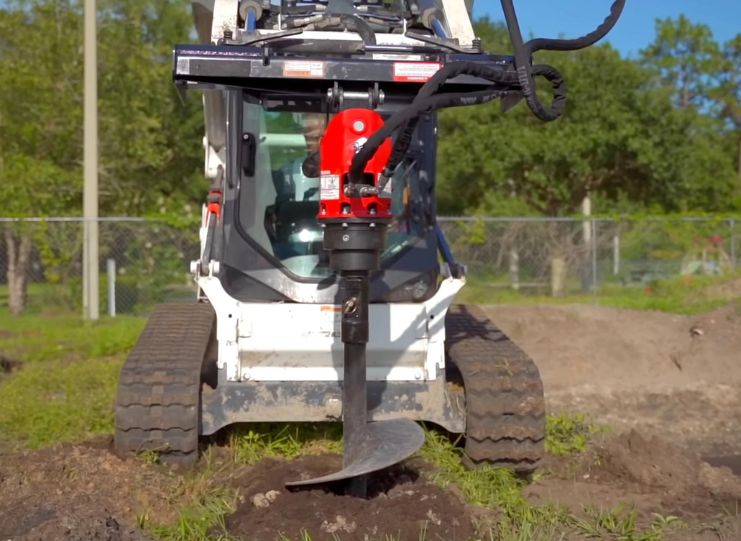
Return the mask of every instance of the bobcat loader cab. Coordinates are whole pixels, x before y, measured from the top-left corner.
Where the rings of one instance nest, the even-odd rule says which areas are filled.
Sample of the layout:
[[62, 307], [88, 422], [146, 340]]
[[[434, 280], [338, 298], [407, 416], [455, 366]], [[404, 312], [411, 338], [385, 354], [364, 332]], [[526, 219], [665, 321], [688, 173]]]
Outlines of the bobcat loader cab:
[[[428, 421], [465, 436], [466, 455], [472, 464], [500, 464], [526, 474], [535, 468], [543, 453], [544, 407], [542, 384], [535, 364], [476, 308], [451, 305], [465, 281], [465, 267], [456, 263], [435, 218], [436, 109], [502, 100], [510, 106], [523, 98], [541, 120], [555, 120], [564, 112], [565, 85], [556, 68], [532, 64], [532, 53], [541, 49], [570, 50], [588, 46], [604, 36], [618, 19], [625, 0], [616, 0], [607, 19], [593, 32], [576, 40], [522, 40], [512, 0], [502, 0], [515, 56], [486, 54], [473, 34], [468, 9], [462, 0], [281, 0], [198, 0], [192, 5], [200, 44], [175, 47], [174, 78], [181, 89], [203, 89], [205, 120], [205, 174], [212, 182], [200, 229], [201, 257], [190, 266], [198, 286], [198, 303], [162, 305], [156, 310], [122, 371], [116, 406], [116, 448], [120, 451], [158, 450], [165, 460], [189, 462], [197, 458], [199, 438], [238, 422], [343, 421], [344, 469], [316, 479], [295, 481], [295, 485], [351, 479], [349, 492], [364, 495], [364, 475], [403, 460], [421, 446], [424, 434], [414, 421]], [[542, 104], [535, 92], [535, 76], [545, 77], [553, 92], [553, 103]]]

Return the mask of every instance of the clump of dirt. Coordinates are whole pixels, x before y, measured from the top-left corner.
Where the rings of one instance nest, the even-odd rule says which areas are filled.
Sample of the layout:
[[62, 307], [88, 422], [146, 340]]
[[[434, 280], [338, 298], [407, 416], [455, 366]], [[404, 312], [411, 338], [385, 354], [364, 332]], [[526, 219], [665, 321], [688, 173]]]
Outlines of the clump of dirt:
[[284, 482], [323, 475], [341, 468], [341, 457], [330, 455], [304, 457], [290, 462], [266, 460], [244, 474], [236, 483], [241, 495], [238, 510], [226, 520], [230, 534], [257, 541], [274, 541], [277, 535], [282, 534], [292, 539], [297, 538], [305, 531], [314, 539], [332, 539], [334, 535], [344, 541], [363, 541], [367, 539], [383, 539], [385, 535], [400, 539], [418, 539], [423, 531], [428, 539], [465, 540], [471, 538], [474, 533], [466, 506], [452, 493], [432, 485], [423, 478], [413, 462], [403, 467], [395, 467], [368, 477], [369, 499], [363, 499], [342, 495], [325, 488], [286, 490]]
[[705, 462], [695, 453], [651, 435], [646, 436], [634, 430], [621, 434], [609, 434], [597, 438], [586, 452], [579, 455], [560, 457], [548, 457], [544, 468], [547, 473], [544, 478], [526, 488], [525, 495], [532, 501], [538, 503], [556, 503], [565, 506], [578, 515], [588, 506], [596, 506], [607, 510], [628, 503], [635, 506], [641, 517], [650, 521], [652, 513], [670, 514], [695, 522], [723, 515], [729, 509], [734, 510], [741, 502], [741, 477], [735, 476], [729, 469], [713, 467]]
[[22, 362], [5, 356], [0, 353], [0, 374], [8, 374], [15, 370], [20, 369]]

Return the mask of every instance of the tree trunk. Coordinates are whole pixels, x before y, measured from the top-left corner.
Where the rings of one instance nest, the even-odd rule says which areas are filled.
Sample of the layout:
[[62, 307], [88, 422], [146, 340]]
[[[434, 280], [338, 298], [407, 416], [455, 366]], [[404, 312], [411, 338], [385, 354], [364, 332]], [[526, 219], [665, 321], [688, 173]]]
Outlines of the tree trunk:
[[8, 300], [9, 309], [12, 315], [18, 315], [24, 311], [26, 307], [27, 295], [27, 285], [30, 266], [32, 243], [31, 238], [22, 234], [16, 235], [9, 228], [5, 230], [5, 239], [8, 259], [7, 266]]

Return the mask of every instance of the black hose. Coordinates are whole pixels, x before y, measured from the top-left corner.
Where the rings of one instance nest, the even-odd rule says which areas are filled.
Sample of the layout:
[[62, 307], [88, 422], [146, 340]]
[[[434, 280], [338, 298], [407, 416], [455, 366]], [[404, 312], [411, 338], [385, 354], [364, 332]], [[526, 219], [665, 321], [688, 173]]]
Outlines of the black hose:
[[615, 0], [610, 9], [610, 13], [605, 19], [602, 24], [593, 31], [586, 35], [578, 38], [565, 40], [563, 39], [553, 39], [539, 38], [528, 41], [525, 45], [529, 52], [533, 53], [539, 50], [564, 51], [570, 51], [582, 49], [592, 45], [596, 43], [606, 36], [615, 25], [619, 19], [625, 6], [625, 0]]
[[[447, 80], [462, 74], [477, 76], [501, 84], [512, 84], [518, 82], [514, 72], [501, 67], [485, 66], [476, 63], [466, 62], [457, 62], [446, 65], [435, 74], [420, 90], [415, 100], [421, 100], [437, 93]], [[413, 134], [419, 119], [418, 115], [412, 118], [399, 127], [399, 134], [396, 140], [389, 160], [383, 172], [384, 176], [390, 176], [406, 154], [413, 138]]]
[[[557, 120], [565, 110], [565, 98], [566, 88], [565, 83], [556, 69], [546, 65], [532, 66], [532, 53], [539, 50], [567, 51], [580, 49], [592, 45], [604, 37], [616, 24], [621, 14], [625, 4], [625, 0], [615, 0], [611, 7], [610, 15], [592, 32], [579, 38], [570, 40], [538, 38], [524, 43], [512, 0], [501, 0], [506, 22], [514, 50], [515, 65], [519, 82], [524, 96], [529, 107], [538, 118], [545, 121]], [[550, 107], [546, 107], [537, 96], [537, 90], [534, 77], [538, 75], [542, 76], [551, 82], [553, 93], [553, 101]]]
[[[415, 100], [409, 107], [392, 115], [368, 140], [354, 157], [349, 172], [349, 179], [352, 184], [361, 182], [363, 173], [367, 163], [374, 155], [383, 142], [389, 137], [401, 126], [422, 114], [447, 107], [465, 106], [486, 103], [500, 97], [504, 91], [500, 86], [495, 84], [483, 90], [472, 92], [444, 93]], [[383, 172], [386, 176], [387, 167]]]

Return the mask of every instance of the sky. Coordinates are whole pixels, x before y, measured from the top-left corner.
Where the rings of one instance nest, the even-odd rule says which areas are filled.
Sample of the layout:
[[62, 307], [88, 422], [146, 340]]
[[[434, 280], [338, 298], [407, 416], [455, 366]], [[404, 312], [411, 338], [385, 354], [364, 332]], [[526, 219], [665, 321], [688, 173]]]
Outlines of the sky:
[[[643, 48], [653, 41], [655, 34], [655, 21], [659, 18], [676, 18], [682, 13], [694, 23], [703, 23], [710, 27], [716, 40], [722, 43], [741, 33], [741, 0], [627, 0], [621, 19], [611, 33], [605, 39], [626, 56], [634, 57]], [[523, 36], [546, 37], [578, 37], [592, 30], [601, 23], [608, 14], [612, 0], [514, 0]], [[500, 0], [474, 0], [474, 14], [477, 18], [487, 16], [494, 21], [503, 21]]]

